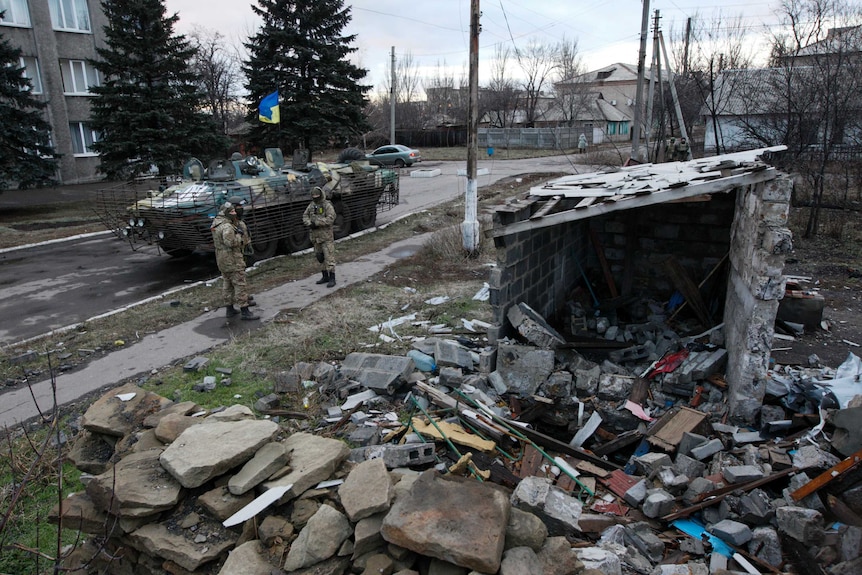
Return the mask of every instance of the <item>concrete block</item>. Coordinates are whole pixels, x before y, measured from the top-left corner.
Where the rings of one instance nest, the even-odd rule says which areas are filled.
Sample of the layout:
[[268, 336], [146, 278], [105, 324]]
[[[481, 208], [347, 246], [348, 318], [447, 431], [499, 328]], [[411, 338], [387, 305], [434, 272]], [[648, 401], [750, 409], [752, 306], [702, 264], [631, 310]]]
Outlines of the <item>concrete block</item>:
[[469, 350], [458, 344], [447, 340], [438, 340], [435, 346], [434, 356], [435, 362], [438, 367], [445, 367], [445, 366], [469, 370], [473, 370], [473, 362]]
[[677, 452], [684, 455], [690, 455], [693, 448], [705, 444], [708, 440], [705, 436], [689, 432], [684, 432], [677, 449]]
[[507, 318], [519, 333], [530, 343], [544, 349], [554, 349], [559, 346], [566, 343], [566, 339], [550, 325], [542, 316], [525, 303], [522, 302], [509, 308], [507, 312]]
[[700, 495], [714, 490], [716, 487], [715, 483], [703, 477], [696, 477], [690, 482], [686, 491], [683, 496], [683, 502], [689, 505], [693, 504]]
[[706, 466], [704, 463], [681, 453], [678, 453], [674, 462], [674, 467], [678, 473], [686, 476], [690, 478], [695, 478], [703, 476]]
[[478, 371], [487, 374], [492, 372], [496, 366], [497, 358], [497, 348], [487, 349], [479, 352]]
[[659, 471], [663, 467], [672, 467], [672, 462], [670, 458], [666, 453], [654, 452], [650, 452], [641, 456], [633, 458], [633, 461], [642, 475], [651, 476]]
[[442, 172], [440, 168], [436, 168], [430, 169], [421, 169], [413, 170], [409, 173], [411, 178], [431, 178], [435, 177], [440, 176]]
[[778, 533], [773, 527], [758, 527], [752, 531], [752, 538], [748, 544], [749, 551], [756, 557], [775, 567], [780, 566], [783, 562], [783, 555], [781, 543]]
[[647, 496], [643, 503], [642, 510], [647, 517], [654, 518], [663, 516], [671, 512], [674, 504], [674, 497], [669, 493], [662, 489], [647, 490]]
[[717, 438], [711, 440], [704, 444], [696, 447], [691, 450], [691, 456], [699, 460], [703, 460], [723, 450], [725, 445]]
[[435, 448], [433, 443], [428, 443], [424, 444], [415, 444], [393, 445], [391, 444], [370, 446], [365, 449], [364, 455], [366, 460], [375, 459], [382, 459], [388, 469], [392, 469], [404, 467], [423, 465], [434, 462], [435, 458]]
[[406, 382], [409, 375], [415, 368], [415, 364], [411, 358], [404, 356], [395, 356], [355, 352], [347, 355], [342, 364], [342, 373], [348, 378], [356, 380], [369, 389], [380, 390], [387, 394], [392, 394]]
[[821, 513], [815, 510], [800, 507], [788, 506], [783, 506], [776, 509], [776, 519], [779, 531], [784, 533], [796, 540], [802, 543], [809, 544], [813, 544], [822, 540], [824, 535], [823, 530], [823, 517]]
[[597, 394], [600, 399], [611, 401], [621, 401], [627, 399], [630, 394], [633, 387], [635, 378], [631, 376], [620, 375], [612, 373], [602, 373], [600, 376]]
[[740, 466], [731, 466], [725, 467], [722, 471], [722, 476], [731, 484], [742, 483], [762, 478], [764, 475], [763, 471], [760, 467], [752, 465], [744, 465]]
[[515, 392], [523, 396], [533, 395], [540, 386], [554, 370], [554, 352], [551, 350], [522, 345], [500, 344], [498, 348], [497, 367], [496, 371], [500, 374], [506, 386], [507, 391]]
[[752, 537], [752, 533], [749, 527], [743, 523], [726, 519], [713, 525], [709, 531], [723, 540], [736, 546], [740, 546], [750, 541]]
[[646, 479], [642, 479], [637, 483], [626, 491], [623, 497], [625, 502], [633, 507], [639, 507], [646, 497], [648, 486]]

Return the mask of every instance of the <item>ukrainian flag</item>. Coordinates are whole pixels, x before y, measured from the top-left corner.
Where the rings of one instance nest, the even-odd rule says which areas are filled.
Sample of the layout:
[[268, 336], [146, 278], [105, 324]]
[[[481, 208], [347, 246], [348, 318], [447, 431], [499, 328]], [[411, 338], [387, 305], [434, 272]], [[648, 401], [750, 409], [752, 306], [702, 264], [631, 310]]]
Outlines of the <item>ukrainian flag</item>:
[[280, 122], [278, 95], [277, 90], [265, 96], [261, 101], [259, 107], [259, 120], [265, 123], [276, 124]]

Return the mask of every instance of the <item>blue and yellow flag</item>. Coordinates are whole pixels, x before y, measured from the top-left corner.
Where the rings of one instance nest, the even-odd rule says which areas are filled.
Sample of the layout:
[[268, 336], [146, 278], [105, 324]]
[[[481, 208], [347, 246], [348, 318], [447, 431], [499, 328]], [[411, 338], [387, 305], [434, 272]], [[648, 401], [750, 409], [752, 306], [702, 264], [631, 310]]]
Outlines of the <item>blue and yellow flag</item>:
[[265, 123], [276, 124], [280, 122], [278, 92], [277, 90], [265, 96], [261, 101], [259, 107], [259, 120]]

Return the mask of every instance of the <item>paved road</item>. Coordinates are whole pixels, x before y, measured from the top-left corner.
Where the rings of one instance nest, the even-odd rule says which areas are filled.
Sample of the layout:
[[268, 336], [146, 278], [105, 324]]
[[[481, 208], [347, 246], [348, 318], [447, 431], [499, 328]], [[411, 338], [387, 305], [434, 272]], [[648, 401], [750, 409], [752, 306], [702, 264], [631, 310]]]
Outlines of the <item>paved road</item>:
[[[0, 345], [21, 341], [81, 322], [87, 319], [165, 292], [175, 287], [213, 278], [218, 274], [213, 258], [205, 253], [178, 260], [158, 253], [155, 247], [144, 246], [134, 252], [126, 242], [106, 233], [60, 242], [10, 250], [0, 250], [0, 315], [4, 320], [0, 325]], [[466, 178], [457, 174], [465, 169], [465, 162], [425, 162], [402, 174], [400, 205], [378, 215], [378, 224], [384, 224], [410, 213], [431, 207], [465, 194]], [[478, 167], [487, 173], [477, 177], [478, 187], [489, 185], [503, 178], [528, 173], [574, 173], [585, 170], [585, 166], [573, 166], [565, 156], [522, 160], [481, 160]], [[61, 190], [52, 197], [52, 201], [72, 201], [93, 192], [97, 186], [79, 186]], [[408, 172], [440, 169], [440, 175], [433, 177], [409, 177]], [[0, 207], [16, 201], [14, 194], [0, 194]], [[36, 193], [25, 197], [31, 202], [47, 201]]]

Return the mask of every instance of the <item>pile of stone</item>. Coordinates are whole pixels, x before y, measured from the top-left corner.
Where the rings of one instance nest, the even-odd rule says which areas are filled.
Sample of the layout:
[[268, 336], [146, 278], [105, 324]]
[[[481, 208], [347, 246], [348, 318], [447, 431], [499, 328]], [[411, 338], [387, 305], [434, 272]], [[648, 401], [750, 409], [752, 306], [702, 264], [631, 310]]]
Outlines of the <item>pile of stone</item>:
[[[254, 411], [238, 406], [206, 412], [191, 402], [176, 403], [131, 385], [109, 393], [85, 412], [70, 458], [85, 474], [86, 492], [68, 498], [54, 516], [65, 527], [93, 535], [66, 562], [79, 573], [381, 573], [594, 574], [825, 573], [840, 575], [862, 572], [862, 440], [856, 403], [839, 400], [822, 384], [786, 369], [771, 382], [758, 429], [724, 424], [726, 395], [722, 374], [726, 358], [717, 329], [697, 338], [677, 339], [661, 352], [623, 348], [597, 363], [561, 344], [562, 339], [526, 306], [509, 315], [524, 341], [502, 341], [492, 347], [461, 337], [426, 338], [415, 342], [406, 357], [354, 352], [337, 365], [301, 363], [276, 376], [272, 394], [259, 398]], [[281, 403], [308, 406], [301, 414], [282, 408]]]

